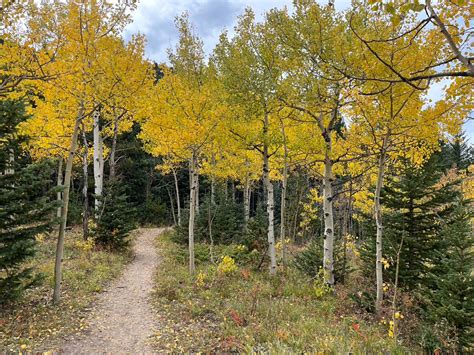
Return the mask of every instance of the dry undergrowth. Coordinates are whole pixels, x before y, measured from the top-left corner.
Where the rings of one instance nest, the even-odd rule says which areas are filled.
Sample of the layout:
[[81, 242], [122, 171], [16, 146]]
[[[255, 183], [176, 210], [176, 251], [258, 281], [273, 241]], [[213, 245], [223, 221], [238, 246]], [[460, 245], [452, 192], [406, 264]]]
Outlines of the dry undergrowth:
[[389, 338], [385, 328], [364, 317], [349, 306], [346, 310], [340, 309], [339, 290], [335, 298], [320, 287], [318, 283], [300, 274], [291, 268], [274, 278], [267, 277], [266, 269], [256, 272], [252, 266], [238, 260], [236, 269], [226, 256], [231, 248], [238, 250], [239, 246], [215, 247], [214, 251], [220, 264], [201, 261], [194, 277], [189, 276], [186, 263], [181, 256], [184, 247], [171, 242], [169, 232], [157, 241], [162, 260], [156, 276], [156, 288], [154, 296], [154, 304], [161, 329], [154, 336], [155, 350], [181, 352], [261, 352], [279, 353], [297, 352], [302, 353], [323, 351], [336, 352], [376, 352], [387, 351], [394, 352], [406, 350]]
[[0, 310], [0, 350], [4, 352], [33, 351], [54, 349], [63, 337], [71, 333], [78, 332], [85, 328], [85, 320], [96, 295], [101, 292], [108, 282], [119, 274], [126, 263], [132, 259], [130, 254], [126, 255], [108, 252], [94, 248], [92, 243], [83, 241], [79, 229], [74, 229], [66, 234], [63, 270], [62, 299], [58, 307], [51, 303], [52, 295], [55, 245], [55, 234], [48, 236], [42, 236], [38, 242], [38, 251], [36, 255], [29, 263], [42, 277], [37, 286], [26, 291], [22, 298]]

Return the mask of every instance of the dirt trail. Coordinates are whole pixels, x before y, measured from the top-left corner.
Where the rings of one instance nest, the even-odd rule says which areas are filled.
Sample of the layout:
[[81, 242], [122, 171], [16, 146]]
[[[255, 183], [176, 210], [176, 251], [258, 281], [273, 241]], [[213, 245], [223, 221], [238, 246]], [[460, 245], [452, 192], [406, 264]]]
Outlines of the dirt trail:
[[62, 354], [91, 354], [106, 353], [113, 354], [136, 353], [151, 353], [152, 349], [147, 344], [148, 337], [154, 333], [154, 314], [148, 302], [149, 295], [153, 286], [153, 275], [158, 261], [154, 243], [155, 238], [163, 229], [152, 228], [150, 229], [140, 229], [140, 234], [136, 240], [134, 248], [136, 256], [132, 262], [124, 271], [121, 277], [112, 284], [108, 290], [101, 295], [90, 316], [89, 326], [87, 330], [65, 342], [61, 349]]

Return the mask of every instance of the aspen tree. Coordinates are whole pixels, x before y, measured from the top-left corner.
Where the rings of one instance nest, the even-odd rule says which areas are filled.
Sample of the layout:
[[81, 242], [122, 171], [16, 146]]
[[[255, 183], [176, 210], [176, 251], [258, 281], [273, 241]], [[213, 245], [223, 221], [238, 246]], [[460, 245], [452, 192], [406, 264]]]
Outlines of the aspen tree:
[[[357, 38], [364, 47], [366, 56], [377, 61], [389, 71], [382, 76], [368, 70], [364, 71], [368, 76], [358, 74], [354, 76], [365, 80], [369, 78], [380, 83], [400, 82], [421, 90], [427, 89], [432, 83], [441, 78], [463, 78], [470, 79], [474, 78], [474, 65], [472, 61], [472, 48], [463, 44], [474, 34], [470, 22], [474, 8], [472, 2], [462, 0], [458, 1], [444, 0], [434, 2], [430, 0], [400, 1], [393, 1], [369, 0], [368, 3], [356, 4], [351, 15], [351, 28]], [[404, 41], [407, 45], [406, 49], [414, 53], [418, 43], [424, 43], [429, 50], [419, 56], [409, 72], [403, 70], [390, 62], [388, 57], [378, 45], [382, 43], [393, 44], [400, 40]], [[383, 31], [374, 31], [367, 35], [367, 24], [374, 20], [390, 23], [401, 29], [397, 34], [387, 34]]]
[[284, 153], [283, 160], [283, 164], [281, 200], [281, 206], [280, 229], [280, 237], [282, 248], [282, 258], [283, 264], [285, 267], [287, 262], [286, 239], [287, 230], [286, 225], [286, 206], [287, 192], [288, 170], [288, 152], [287, 137], [285, 129], [285, 122], [280, 118], [281, 129], [283, 141], [283, 147]]
[[[110, 43], [122, 43], [118, 38], [122, 29], [130, 20], [129, 13], [136, 5], [127, 1], [109, 2], [105, 0], [95, 1], [82, 0], [50, 3], [31, 4], [29, 16], [20, 17], [19, 23], [26, 29], [20, 33], [22, 37], [15, 36], [15, 31], [8, 32], [8, 46], [1, 49], [6, 49], [7, 57], [2, 57], [2, 67], [8, 70], [1, 85], [0, 91], [10, 90], [21, 83], [21, 88], [28, 86], [41, 94], [36, 97], [35, 107], [31, 110], [32, 118], [21, 125], [20, 130], [32, 138], [28, 148], [34, 157], [39, 158], [52, 155], [62, 158], [67, 157], [64, 181], [63, 205], [61, 211], [55, 270], [55, 281], [54, 302], [58, 302], [60, 293], [62, 253], [67, 218], [69, 191], [74, 154], [77, 150], [78, 128], [83, 122], [86, 127], [91, 123], [90, 116], [98, 107], [98, 102], [104, 106], [116, 93], [111, 82], [115, 80], [104, 68], [108, 59], [114, 56]], [[99, 146], [96, 150], [101, 161], [100, 176], [103, 177], [103, 163], [102, 140], [98, 138]], [[17, 69], [11, 72], [8, 66], [16, 60]], [[144, 68], [141, 64], [138, 71]], [[102, 181], [96, 186], [101, 187]], [[144, 62], [140, 56], [140, 63]], [[137, 50], [139, 57], [141, 52]]]
[[[116, 154], [117, 142], [119, 134], [127, 132], [131, 130], [135, 122], [139, 122], [143, 117], [143, 111], [147, 103], [148, 95], [155, 79], [152, 74], [152, 66], [144, 58], [145, 39], [143, 35], [133, 35], [126, 44], [123, 39], [113, 36], [108, 36], [101, 41], [101, 46], [105, 49], [100, 51], [97, 64], [100, 80], [94, 81], [94, 95], [101, 105], [100, 117], [102, 121], [102, 126], [99, 133], [103, 140], [111, 137], [111, 142], [108, 160], [109, 166], [109, 179], [114, 181], [116, 173], [117, 158]], [[107, 155], [102, 152], [102, 159]], [[102, 160], [102, 170], [104, 165]]]
[[[260, 171], [262, 164], [262, 158], [260, 153], [254, 150], [249, 150], [247, 144], [239, 137], [234, 136], [230, 131], [239, 132], [243, 132], [234, 119], [236, 112], [242, 112], [240, 107], [229, 102], [227, 113], [223, 119], [224, 122], [228, 122], [230, 124], [220, 125], [216, 127], [214, 143], [207, 152], [203, 160], [201, 170], [204, 175], [211, 176], [211, 202], [212, 200], [212, 182], [223, 184], [226, 188], [226, 198], [227, 196], [227, 184], [229, 179], [235, 182], [239, 182], [237, 187], [241, 188], [243, 193], [244, 217], [244, 231], [247, 231], [248, 222], [250, 218], [250, 198], [252, 185], [262, 177]], [[225, 97], [225, 93], [220, 91], [219, 96]]]
[[[277, 270], [275, 243], [274, 209], [275, 209], [274, 192], [272, 177], [271, 157], [275, 154], [275, 129], [272, 117], [279, 106], [276, 95], [277, 86], [280, 75], [279, 69], [276, 65], [277, 48], [270, 28], [263, 23], [256, 23], [254, 13], [248, 8], [240, 18], [236, 30], [236, 35], [230, 42], [224, 33], [215, 51], [215, 56], [219, 73], [229, 95], [229, 100], [241, 104], [244, 108], [245, 117], [251, 117], [253, 121], [250, 125], [246, 122], [247, 129], [258, 129], [252, 133], [233, 131], [233, 135], [243, 140], [250, 147], [262, 154], [263, 165], [262, 178], [265, 187], [268, 223], [267, 236], [270, 261], [270, 275], [275, 275]], [[242, 121], [243, 117], [237, 118]]]
[[324, 226], [324, 256], [323, 265], [326, 283], [332, 286], [334, 282], [334, 216], [333, 203], [334, 165], [350, 157], [348, 152], [341, 151], [338, 147], [344, 124], [341, 111], [347, 104], [353, 83], [332, 67], [332, 63], [338, 64], [345, 63], [344, 58], [351, 47], [346, 24], [332, 6], [321, 6], [311, 1], [303, 0], [295, 2], [295, 12], [290, 16], [286, 10], [272, 10], [268, 20], [275, 29], [280, 42], [282, 55], [279, 62], [285, 74], [279, 97], [280, 101], [287, 107], [301, 113], [300, 121], [313, 123], [318, 133], [312, 140], [317, 148], [307, 145], [307, 149], [311, 150], [316, 155], [312, 160], [319, 163], [322, 174], [322, 198]]
[[[67, 126], [71, 129], [65, 139], [70, 141], [64, 179], [63, 205], [61, 211], [61, 221], [57, 246], [55, 268], [55, 282], [53, 298], [54, 303], [58, 303], [60, 299], [60, 291], [62, 275], [62, 262], [69, 198], [69, 193], [73, 163], [78, 141], [79, 128], [84, 119], [97, 109], [92, 93], [92, 81], [98, 80], [95, 63], [100, 43], [106, 36], [117, 35], [129, 20], [128, 10], [134, 6], [120, 2], [113, 4], [106, 1], [89, 2], [85, 0], [81, 2], [71, 1], [57, 6], [63, 11], [63, 16], [59, 16], [55, 24], [55, 35], [64, 39], [64, 43], [58, 50], [53, 66], [55, 73], [61, 73], [62, 77], [58, 80], [53, 82], [41, 82], [41, 91], [43, 96], [48, 103], [44, 106], [43, 117], [63, 118], [68, 122]], [[54, 102], [59, 102], [64, 111], [64, 115], [58, 116], [57, 111], [54, 107]], [[30, 25], [34, 28], [40, 28], [42, 23], [33, 21]], [[78, 110], [73, 120], [71, 119], [73, 110]]]
[[69, 198], [71, 181], [73, 162], [77, 147], [77, 142], [79, 131], [79, 127], [84, 115], [84, 110], [82, 104], [80, 104], [80, 108], [75, 122], [74, 129], [71, 139], [71, 145], [66, 163], [64, 180], [63, 201], [61, 211], [61, 215], [59, 233], [56, 251], [56, 255], [54, 273], [54, 283], [53, 302], [58, 303], [60, 299], [60, 295], [62, 276], [62, 266], [64, 246], [65, 234], [67, 222], [67, 218], [69, 203]]
[[[165, 157], [162, 164], [157, 167], [163, 174], [168, 174], [171, 172], [173, 178], [173, 182], [175, 193], [176, 204], [177, 214], [177, 226], [181, 225], [182, 220], [181, 201], [181, 197], [177, 172], [180, 167], [180, 161], [176, 161], [171, 157]], [[172, 203], [174, 201], [169, 201]]]
[[178, 225], [181, 225], [181, 220], [182, 222], [181, 215], [181, 208], [180, 197], [178, 181], [176, 171], [177, 170], [173, 169], [173, 174], [174, 182], [176, 193], [177, 209]]
[[104, 162], [103, 155], [103, 143], [102, 136], [100, 128], [100, 109], [98, 108], [92, 113], [93, 121], [93, 163], [94, 185], [94, 201], [95, 217], [98, 218], [100, 206], [100, 199], [102, 195], [103, 187], [103, 166]]
[[[352, 106], [353, 128], [351, 143], [355, 149], [361, 145], [373, 155], [374, 159], [369, 159], [374, 166], [375, 189], [373, 198], [374, 216], [376, 224], [376, 311], [380, 315], [382, 309], [383, 293], [383, 228], [381, 195], [387, 162], [394, 162], [409, 150], [415, 164], [420, 165], [438, 146], [438, 142], [447, 133], [453, 133], [452, 127], [461, 126], [463, 120], [462, 116], [466, 114], [471, 106], [465, 102], [467, 98], [463, 90], [459, 90], [458, 103], [449, 103], [449, 97], [423, 109], [425, 97], [423, 90], [401, 82], [380, 82], [376, 80], [368, 80], [361, 86], [359, 94], [354, 94], [354, 105]], [[392, 73], [390, 67], [395, 67], [403, 77], [413, 71], [413, 66], [423, 66], [423, 60], [419, 54], [431, 50], [425, 42], [411, 42], [411, 39], [402, 35], [406, 28], [389, 22], [383, 23], [380, 19], [371, 23], [378, 31], [375, 35], [399, 38], [395, 40], [373, 44], [373, 48], [385, 52], [388, 66], [380, 62], [377, 58], [371, 57], [358, 61], [358, 67], [364, 70], [371, 70], [373, 77], [389, 77]]]
[[194, 224], [196, 215], [197, 203], [198, 174], [202, 157], [208, 145], [212, 143], [216, 126], [218, 126], [224, 107], [220, 106], [214, 91], [214, 84], [210, 79], [210, 73], [204, 61], [203, 43], [195, 34], [185, 14], [175, 20], [180, 34], [180, 39], [175, 51], [170, 51], [170, 60], [173, 70], [164, 68], [164, 77], [157, 83], [147, 120], [143, 124], [140, 136], [147, 151], [156, 156], [172, 157], [173, 161], [188, 162], [190, 173], [190, 205], [188, 238], [189, 242], [189, 270], [191, 274], [195, 271], [194, 250]]
[[89, 234], [89, 210], [88, 187], [88, 144], [86, 134], [83, 125], [82, 129], [83, 147], [83, 191], [82, 189], [83, 197], [83, 238], [87, 241]]
[[[57, 160], [59, 161], [58, 165], [57, 176], [57, 187], [58, 189], [61, 188], [63, 180], [63, 161], [64, 161], [62, 157], [61, 157]], [[57, 200], [58, 202], [62, 201], [62, 193], [63, 192], [59, 191], [57, 193]], [[57, 210], [57, 218], [60, 218], [61, 214], [61, 207], [58, 207]]]

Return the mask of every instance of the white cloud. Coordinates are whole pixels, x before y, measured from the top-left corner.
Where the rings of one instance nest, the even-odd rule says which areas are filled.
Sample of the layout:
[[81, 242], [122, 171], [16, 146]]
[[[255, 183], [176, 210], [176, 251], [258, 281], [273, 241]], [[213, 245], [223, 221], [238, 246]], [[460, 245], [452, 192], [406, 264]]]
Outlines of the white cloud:
[[[251, 7], [259, 19], [267, 11], [272, 8], [292, 7], [292, 0], [141, 0], [136, 11], [133, 16], [134, 21], [126, 28], [125, 35], [127, 37], [134, 33], [140, 32], [146, 34], [148, 42], [146, 54], [149, 58], [158, 62], [163, 62], [167, 60], [166, 49], [174, 46], [178, 38], [177, 32], [174, 25], [174, 18], [187, 10], [198, 34], [203, 39], [206, 52], [210, 53], [217, 43], [220, 33], [225, 29], [232, 30], [237, 20], [238, 15], [242, 13], [246, 7]], [[350, 5], [350, 0], [336, 0], [336, 8], [343, 9]], [[321, 4], [328, 2], [320, 0]]]

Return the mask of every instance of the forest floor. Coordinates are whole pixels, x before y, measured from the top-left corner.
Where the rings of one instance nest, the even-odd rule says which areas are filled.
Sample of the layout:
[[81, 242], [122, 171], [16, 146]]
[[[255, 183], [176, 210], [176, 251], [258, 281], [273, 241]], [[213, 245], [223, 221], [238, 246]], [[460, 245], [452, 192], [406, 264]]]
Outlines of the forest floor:
[[196, 272], [192, 277], [188, 273], [187, 245], [177, 242], [175, 231], [169, 229], [156, 239], [156, 246], [161, 259], [154, 278], [155, 286], [151, 300], [159, 326], [151, 339], [151, 343], [156, 351], [171, 353], [376, 353], [405, 353], [408, 349], [389, 336], [387, 325], [381, 324], [370, 314], [364, 311], [354, 300], [360, 290], [359, 276], [354, 271], [352, 284], [358, 286], [353, 290], [340, 285], [334, 290], [328, 289], [323, 280], [302, 274], [291, 265], [285, 270], [280, 268], [276, 277], [268, 276], [267, 268], [260, 269], [256, 266], [261, 258], [259, 254], [249, 251], [244, 245], [214, 245], [211, 252], [210, 245], [199, 243], [195, 244]]
[[[171, 229], [155, 228], [141, 228], [134, 232], [133, 252], [126, 256], [91, 248], [87, 242], [81, 241], [79, 232], [71, 232], [66, 244], [64, 296], [59, 306], [50, 304], [52, 257], [51, 252], [54, 240], [44, 240], [36, 261], [44, 261], [40, 269], [46, 276], [45, 282], [0, 319], [0, 350], [19, 353], [36, 352], [43, 349], [43, 354], [61, 353], [108, 354], [139, 353], [229, 353], [233, 352], [306, 353], [325, 351], [332, 353], [347, 352], [357, 353], [374, 352], [400, 353], [408, 350], [394, 342], [387, 334], [387, 327], [379, 324], [355, 305], [346, 289], [336, 289], [335, 297], [316, 281], [291, 269], [280, 270], [278, 277], [268, 277], [266, 270], [259, 270], [252, 266], [260, 257], [238, 245], [219, 245], [214, 247], [211, 260], [209, 245], [196, 243], [197, 273], [190, 277], [187, 268], [187, 247], [174, 241], [175, 232]], [[237, 265], [225, 265], [225, 255], [236, 259]]]
[[158, 261], [156, 250], [154, 246], [154, 240], [163, 230], [156, 228], [140, 229], [135, 242], [134, 249], [135, 258], [127, 267], [122, 274], [99, 298], [89, 316], [87, 329], [80, 333], [72, 336], [64, 342], [61, 351], [67, 353], [136, 353], [151, 352], [152, 350], [147, 339], [154, 334], [155, 319], [154, 313], [149, 304], [149, 297], [154, 285], [153, 277]]
[[154, 300], [161, 285], [156, 279], [167, 279], [161, 269], [163, 258], [160, 240], [172, 231], [161, 228], [141, 228], [133, 232], [132, 241], [133, 248], [128, 253], [116, 253], [95, 247], [92, 241], [83, 241], [80, 228], [74, 228], [66, 234], [61, 302], [58, 306], [51, 303], [54, 274], [54, 254], [56, 239], [54, 234], [41, 236], [38, 240], [38, 250], [30, 264], [41, 278], [36, 286], [26, 291], [23, 297], [6, 308], [0, 308], [0, 353], [12, 353], [21, 354], [32, 353], [53, 354], [60, 353], [109, 354], [166, 352], [179, 349], [181, 344], [189, 345], [207, 339], [214, 339], [213, 332], [219, 322], [200, 319], [191, 319], [176, 311], [177, 302], [158, 303]]

